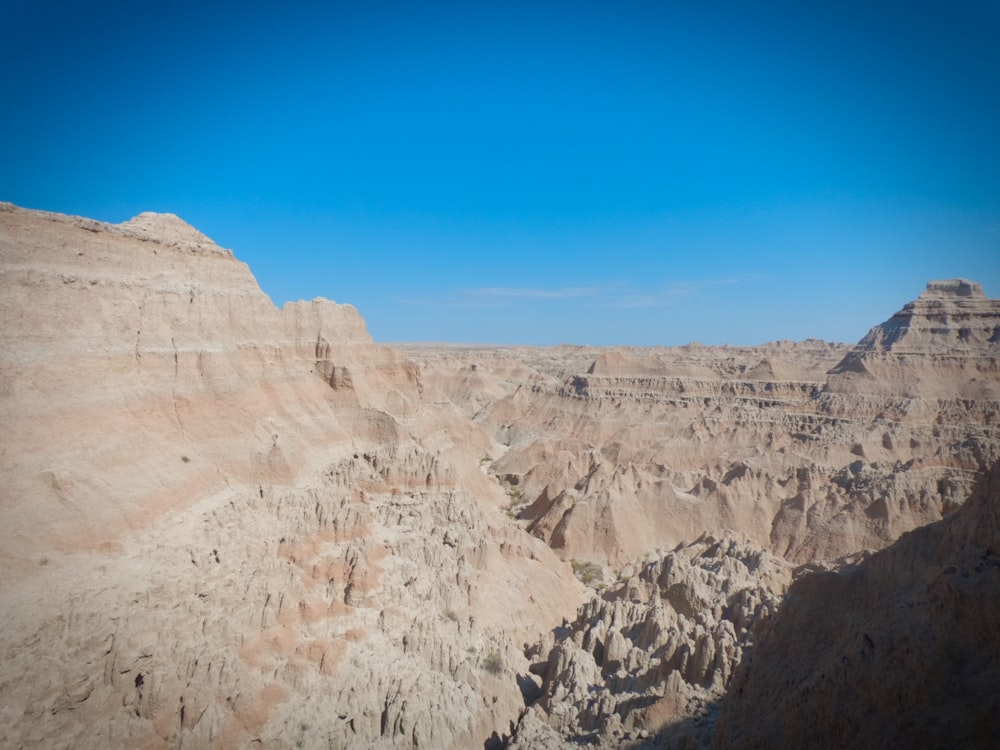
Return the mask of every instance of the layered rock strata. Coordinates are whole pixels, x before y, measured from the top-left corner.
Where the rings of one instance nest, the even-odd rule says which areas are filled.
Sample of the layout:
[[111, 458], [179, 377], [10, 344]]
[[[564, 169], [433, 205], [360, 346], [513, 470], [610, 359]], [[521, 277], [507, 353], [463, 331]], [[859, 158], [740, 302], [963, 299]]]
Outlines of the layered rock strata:
[[[992, 707], [996, 634], [982, 613], [994, 610], [994, 474], [964, 508], [969, 489], [1000, 456], [1000, 304], [963, 279], [938, 282], [854, 347], [815, 341], [748, 347], [594, 348], [377, 347], [355, 309], [323, 300], [273, 307], [242, 262], [175, 216], [146, 213], [119, 226], [0, 205], [0, 463], [0, 551], [7, 573], [0, 585], [0, 745], [15, 747], [443, 747], [702, 746], [711, 741], [719, 697], [730, 689], [718, 742], [762, 746], [833, 737], [842, 729], [816, 702], [864, 696], [881, 712], [897, 711], [872, 671], [901, 669], [884, 683], [917, 705], [942, 704], [881, 734], [860, 720], [858, 743], [954, 737], [973, 745], [996, 731], [985, 714], [952, 706], [949, 689]], [[810, 646], [780, 634], [815, 624], [820, 600], [844, 595], [842, 628]], [[771, 700], [784, 711], [821, 717], [816, 726], [776, 730], [759, 716]], [[800, 659], [801, 698], [779, 684], [782, 659]], [[801, 579], [773, 621], [796, 562]], [[934, 671], [927, 693], [903, 683]], [[861, 644], [843, 641], [862, 622]], [[584, 582], [594, 590], [580, 607]]]
[[[904, 532], [936, 520], [958, 507], [982, 472], [1000, 457], [1000, 337], [996, 334], [1000, 305], [969, 281], [930, 283], [926, 292], [853, 347], [810, 341], [741, 349], [690, 346], [671, 349], [509, 349], [498, 352], [407, 349], [423, 366], [423, 381], [443, 391], [506, 447], [502, 456], [490, 456], [490, 469], [516, 489], [520, 517], [536, 535], [567, 556], [623, 564], [660, 546], [682, 543], [710, 530], [733, 529], [781, 556], [797, 562], [834, 558], [865, 548], [882, 548]], [[474, 374], [506, 395], [489, 403], [471, 403], [460, 383]], [[530, 372], [518, 376], [510, 360], [520, 361]], [[562, 358], [575, 372], [553, 365]]]
[[[852, 348], [819, 342], [783, 343], [746, 350], [689, 346], [670, 350], [505, 349], [498, 352], [408, 349], [423, 365], [424, 383], [441, 388], [504, 446], [503, 455], [489, 457], [488, 467], [508, 486], [513, 512], [529, 529], [584, 570], [625, 566], [657, 546], [688, 541], [710, 530], [735, 529], [771, 553], [802, 564], [801, 573], [830, 569], [834, 558], [857, 560], [912, 530], [957, 511], [982, 473], [1000, 457], [997, 323], [1000, 301], [987, 299], [975, 283], [954, 280], [930, 283], [922, 295]], [[663, 645], [625, 639], [631, 660], [604, 667], [604, 642], [586, 635], [616, 621], [647, 622], [673, 607], [661, 590], [633, 604], [627, 615], [594, 603], [583, 608], [536, 671], [545, 677], [541, 698], [525, 713], [514, 736], [515, 746], [563, 748], [585, 741], [603, 746], [705, 746], [713, 738], [716, 701], [753, 638], [741, 633], [739, 650], [715, 649], [720, 665], [713, 688], [655, 660]], [[505, 374], [493, 380], [493, 391], [506, 390], [502, 399], [471, 404], [460, 385], [464, 377], [489, 378], [495, 367]], [[529, 368], [530, 376], [517, 379], [511, 359]], [[770, 591], [771, 612], [782, 594], [780, 586]], [[792, 731], [781, 736], [785, 744], [800, 744]], [[652, 678], [648, 665], [655, 662], [663, 671]], [[694, 611], [704, 620], [710, 605]]]
[[477, 463], [494, 443], [453, 406], [428, 401], [415, 365], [391, 350], [374, 346], [354, 308], [320, 300], [274, 308], [243, 264], [174, 216], [145, 215], [119, 226], [0, 206], [0, 408], [3, 414], [0, 544], [7, 573], [0, 585], [0, 746], [88, 748], [130, 747], [471, 747], [509, 732], [525, 703], [516, 676], [529, 670], [519, 644], [535, 640], [576, 608], [582, 586], [547, 547], [519, 529], [501, 512], [505, 492]]
[[[831, 371], [826, 390], [829, 395], [857, 393], [882, 397], [886, 408], [902, 415], [918, 412], [921, 405], [964, 400], [987, 402], [1000, 400], [1000, 309], [996, 301], [986, 297], [980, 284], [963, 279], [931, 281], [915, 301], [908, 303], [886, 322], [872, 329], [851, 353]], [[993, 411], [985, 416], [994, 424], [998, 415]]]

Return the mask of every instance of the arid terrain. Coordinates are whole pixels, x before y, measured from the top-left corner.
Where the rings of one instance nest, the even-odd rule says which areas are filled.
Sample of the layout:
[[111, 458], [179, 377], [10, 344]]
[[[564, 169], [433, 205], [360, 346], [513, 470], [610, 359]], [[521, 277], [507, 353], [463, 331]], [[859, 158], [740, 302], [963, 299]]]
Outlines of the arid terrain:
[[1000, 742], [1000, 305], [967, 279], [933, 280], [859, 342], [781, 341], [754, 347], [546, 348], [374, 343], [354, 307], [320, 299], [274, 307], [244, 263], [174, 215], [144, 214], [118, 225], [0, 205], [0, 558], [0, 748], [463, 748], [996, 747]]

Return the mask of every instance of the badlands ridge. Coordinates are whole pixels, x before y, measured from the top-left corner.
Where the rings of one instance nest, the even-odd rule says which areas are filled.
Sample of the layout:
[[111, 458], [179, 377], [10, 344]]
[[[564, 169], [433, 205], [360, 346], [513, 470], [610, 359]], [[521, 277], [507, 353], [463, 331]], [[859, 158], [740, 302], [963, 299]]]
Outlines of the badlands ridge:
[[175, 216], [145, 213], [119, 226], [0, 204], [0, 455], [4, 479], [0, 493], [0, 746], [15, 748], [571, 748], [871, 746], [994, 747], [1000, 739], [1000, 370], [1000, 304], [966, 279], [935, 281], [855, 346], [810, 340], [741, 347], [614, 348], [375, 345], [355, 308], [318, 299], [275, 308], [242, 262]]

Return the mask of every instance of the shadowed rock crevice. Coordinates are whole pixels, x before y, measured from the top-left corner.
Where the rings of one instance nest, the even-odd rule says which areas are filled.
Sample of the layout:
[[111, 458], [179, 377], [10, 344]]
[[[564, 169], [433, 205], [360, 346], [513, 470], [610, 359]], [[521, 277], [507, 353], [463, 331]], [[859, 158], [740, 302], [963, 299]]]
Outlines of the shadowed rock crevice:
[[1000, 731], [1000, 569], [1000, 463], [978, 483], [966, 504], [947, 519], [910, 532], [886, 549], [842, 570], [805, 576], [792, 585], [780, 610], [765, 624], [751, 659], [741, 666], [730, 687], [719, 720], [715, 747], [774, 747], [804, 744], [815, 747], [995, 747]]

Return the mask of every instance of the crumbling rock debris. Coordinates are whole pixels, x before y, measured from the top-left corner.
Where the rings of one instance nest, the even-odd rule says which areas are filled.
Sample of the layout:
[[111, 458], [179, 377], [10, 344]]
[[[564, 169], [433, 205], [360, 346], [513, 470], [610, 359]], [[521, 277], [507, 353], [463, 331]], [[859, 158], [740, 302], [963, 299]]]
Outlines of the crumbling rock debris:
[[[711, 713], [763, 621], [775, 611], [792, 575], [792, 565], [730, 534], [719, 539], [707, 536], [623, 572], [620, 580], [580, 607], [575, 620], [559, 629], [552, 644], [540, 643], [531, 650], [544, 658], [532, 668], [542, 675], [541, 697], [523, 717], [514, 734], [510, 748], [529, 748], [548, 735], [548, 747], [575, 747], [581, 744], [612, 748], [682, 721], [696, 722]], [[686, 740], [697, 744], [711, 738], [709, 720]]]

